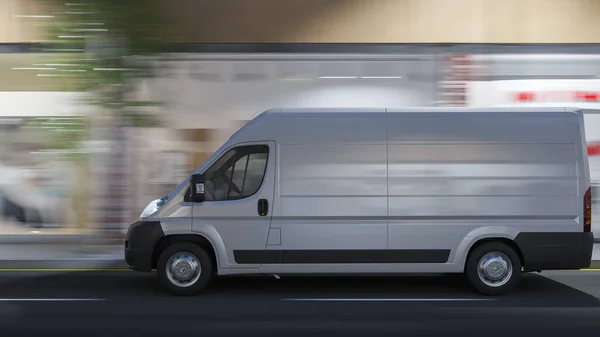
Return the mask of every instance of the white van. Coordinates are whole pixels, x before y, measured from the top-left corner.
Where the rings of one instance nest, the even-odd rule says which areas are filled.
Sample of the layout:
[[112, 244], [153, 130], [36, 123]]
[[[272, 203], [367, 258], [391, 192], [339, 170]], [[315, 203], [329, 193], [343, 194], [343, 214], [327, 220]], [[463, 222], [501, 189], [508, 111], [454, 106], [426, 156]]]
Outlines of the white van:
[[181, 185], [164, 197], [150, 204], [128, 231], [125, 244], [126, 263], [134, 270], [149, 271], [155, 269], [163, 285], [174, 294], [191, 295], [203, 289], [214, 275], [249, 274], [271, 274], [464, 273], [476, 290], [487, 295], [499, 295], [514, 289], [522, 272], [590, 267], [592, 250], [590, 177], [585, 142], [583, 114], [581, 110], [568, 108], [470, 109], [455, 108], [349, 109], [313, 109], [270, 109], [251, 121], [237, 132]]

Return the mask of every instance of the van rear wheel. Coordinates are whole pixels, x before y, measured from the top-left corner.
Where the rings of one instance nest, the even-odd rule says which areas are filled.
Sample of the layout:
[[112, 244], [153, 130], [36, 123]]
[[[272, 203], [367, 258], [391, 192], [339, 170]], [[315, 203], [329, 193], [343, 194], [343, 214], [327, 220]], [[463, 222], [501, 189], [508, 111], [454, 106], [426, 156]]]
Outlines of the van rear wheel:
[[176, 243], [166, 248], [161, 254], [157, 262], [157, 275], [163, 287], [169, 292], [175, 295], [186, 296], [195, 295], [206, 287], [211, 280], [213, 267], [212, 262], [208, 254], [199, 246], [195, 244], [187, 242]]
[[507, 244], [500, 242], [487, 242], [475, 248], [468, 257], [465, 269], [466, 276], [473, 287], [479, 292], [485, 295], [492, 296], [502, 295], [508, 293], [514, 289], [518, 283], [521, 275], [521, 261], [515, 250]]

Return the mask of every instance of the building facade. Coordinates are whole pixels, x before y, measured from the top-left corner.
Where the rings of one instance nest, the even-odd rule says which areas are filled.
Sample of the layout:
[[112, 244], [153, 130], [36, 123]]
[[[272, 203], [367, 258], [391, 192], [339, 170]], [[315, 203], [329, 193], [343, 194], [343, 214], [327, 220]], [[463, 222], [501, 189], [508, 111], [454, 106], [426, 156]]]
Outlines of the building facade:
[[[123, 217], [123, 222], [135, 217], [144, 205], [176, 184], [203, 161], [226, 138], [258, 112], [274, 107], [455, 106], [579, 105], [596, 108], [600, 88], [600, 22], [596, 19], [600, 11], [600, 2], [593, 0], [306, 0], [264, 0], [260, 1], [226, 0], [164, 0], [164, 10], [175, 24], [169, 27], [169, 43], [172, 52], [159, 65], [159, 76], [143, 84], [143, 94], [166, 103], [160, 114], [164, 127], [129, 130], [129, 136], [136, 149], [130, 169], [137, 172], [132, 195], [143, 196], [131, 201], [132, 213]], [[76, 99], [79, 95], [51, 78], [37, 76], [31, 69], [46, 66], [51, 55], [31, 52], [33, 45], [43, 39], [43, 31], [35, 25], [50, 15], [40, 2], [29, 0], [5, 0], [0, 3], [0, 97], [4, 103], [0, 113], [3, 118], [46, 118], [87, 116], [92, 113]], [[586, 134], [591, 145], [600, 140], [600, 116], [586, 116]], [[593, 180], [600, 182], [600, 161], [591, 158]]]

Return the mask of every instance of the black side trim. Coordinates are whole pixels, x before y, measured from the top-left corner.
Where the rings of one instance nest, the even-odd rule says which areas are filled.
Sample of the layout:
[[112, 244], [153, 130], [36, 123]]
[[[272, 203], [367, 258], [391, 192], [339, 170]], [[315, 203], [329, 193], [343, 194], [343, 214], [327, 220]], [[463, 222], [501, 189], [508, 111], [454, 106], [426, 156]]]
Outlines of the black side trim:
[[440, 249], [436, 250], [432, 249], [423, 249], [421, 250], [388, 250], [388, 263], [447, 263], [450, 254], [450, 250]]
[[348, 263], [357, 263], [361, 264], [370, 263], [444, 263], [448, 261], [450, 250], [432, 250], [424, 249], [422, 250], [234, 250], [234, 258], [237, 264], [325, 264]]
[[155, 245], [164, 235], [160, 221], [139, 221], [131, 224], [126, 234], [125, 245], [125, 259], [128, 266], [132, 269], [139, 271], [152, 271], [152, 256]]
[[281, 251], [277, 250], [233, 250], [235, 262], [241, 264], [277, 264], [281, 263]]
[[591, 265], [592, 254], [594, 238], [593, 233], [575, 232], [559, 232], [555, 233], [521, 233], [516, 236], [515, 241], [522, 253], [524, 261], [523, 262], [525, 271], [550, 270], [563, 270], [587, 268]]
[[[465, 216], [462, 215], [458, 216], [272, 216], [272, 220], [283, 221], [360, 221], [358, 220], [367, 221], [410, 220], [415, 221], [442, 220], [505, 220], [509, 221], [518, 220], [573, 220], [577, 216], [569, 215], [541, 216], [536, 215], [526, 216]], [[248, 221], [262, 219], [258, 214], [254, 216], [214, 216], [212, 217], [204, 216], [199, 217], [203, 220], [225, 220]]]

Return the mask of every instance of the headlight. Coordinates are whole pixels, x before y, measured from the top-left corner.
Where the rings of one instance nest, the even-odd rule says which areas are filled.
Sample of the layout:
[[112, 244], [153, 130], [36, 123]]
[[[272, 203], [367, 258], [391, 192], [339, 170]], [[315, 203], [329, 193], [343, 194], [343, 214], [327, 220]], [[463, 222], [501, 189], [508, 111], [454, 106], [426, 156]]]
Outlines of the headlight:
[[140, 218], [143, 218], [151, 215], [155, 213], [159, 208], [162, 200], [160, 199], [156, 199], [149, 203], [140, 215]]

